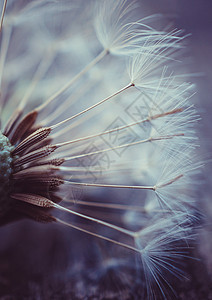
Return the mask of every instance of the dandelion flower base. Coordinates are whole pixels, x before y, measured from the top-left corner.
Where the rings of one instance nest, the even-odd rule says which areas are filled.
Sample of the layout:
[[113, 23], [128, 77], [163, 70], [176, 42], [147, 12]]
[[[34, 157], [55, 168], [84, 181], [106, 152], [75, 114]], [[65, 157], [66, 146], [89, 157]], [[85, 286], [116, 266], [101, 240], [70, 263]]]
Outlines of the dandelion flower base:
[[10, 195], [10, 177], [12, 173], [12, 165], [13, 159], [11, 154], [13, 147], [10, 142], [8, 138], [1, 133], [1, 130], [0, 133], [0, 216], [4, 214], [9, 208], [10, 206], [9, 193]]

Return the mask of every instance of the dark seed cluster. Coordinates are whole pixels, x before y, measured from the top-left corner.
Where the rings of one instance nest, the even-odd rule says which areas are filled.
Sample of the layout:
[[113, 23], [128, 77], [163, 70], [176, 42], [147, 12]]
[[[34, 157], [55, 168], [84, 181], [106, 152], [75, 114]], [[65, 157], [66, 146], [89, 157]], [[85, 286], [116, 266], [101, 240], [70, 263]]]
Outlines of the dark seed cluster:
[[55, 193], [63, 182], [62, 177], [57, 175], [58, 168], [57, 167], [63, 163], [63, 159], [47, 159], [48, 156], [55, 151], [57, 147], [51, 144], [51, 139], [49, 136], [51, 132], [51, 128], [42, 128], [36, 125], [37, 112], [34, 111], [27, 114], [25, 117], [21, 118], [21, 112], [14, 114], [9, 120], [1, 137], [0, 141], [1, 153], [0, 151], [1, 169], [0, 179], [2, 192], [1, 193], [1, 206], [0, 210], [2, 214], [9, 213], [27, 216], [41, 222], [46, 222], [54, 220], [50, 215], [48, 211], [56, 203], [60, 202], [60, 198]]

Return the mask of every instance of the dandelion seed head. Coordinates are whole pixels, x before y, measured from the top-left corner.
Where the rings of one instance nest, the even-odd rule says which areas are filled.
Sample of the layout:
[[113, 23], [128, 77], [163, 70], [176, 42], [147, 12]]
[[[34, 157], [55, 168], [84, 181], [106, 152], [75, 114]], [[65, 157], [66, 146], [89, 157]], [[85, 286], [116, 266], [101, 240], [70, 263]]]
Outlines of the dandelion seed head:
[[[192, 176], [196, 175], [199, 164], [195, 164], [194, 153], [197, 141], [194, 127], [198, 117], [190, 101], [194, 87], [187, 79], [187, 75], [175, 71], [181, 51], [182, 32], [177, 30], [168, 32], [154, 29], [151, 24], [158, 16], [136, 18], [135, 1], [115, 0], [96, 1], [94, 10], [94, 2], [68, 1], [13, 1], [8, 5], [1, 34], [0, 69], [1, 109], [0, 157], [1, 211], [9, 216], [14, 214], [20, 218], [28, 218], [44, 223], [54, 222], [67, 227], [72, 235], [72, 229], [89, 235], [88, 246], [81, 240], [73, 246], [77, 253], [79, 245], [93, 253], [102, 241], [99, 253], [93, 269], [83, 270], [81, 261], [78, 273], [83, 272], [98, 282], [98, 275], [103, 278], [112, 271], [122, 283], [126, 281], [130, 287], [131, 276], [124, 276], [122, 270], [130, 268], [135, 271], [137, 267], [145, 274], [148, 293], [150, 297], [155, 295], [151, 289], [153, 280], [164, 297], [165, 289], [160, 282], [169, 268], [175, 275], [173, 259], [180, 258], [181, 253], [172, 247], [182, 240], [190, 239], [189, 231], [192, 226], [187, 217], [192, 215], [195, 189]], [[133, 264], [135, 254], [140, 255], [140, 265]], [[5, 204], [10, 203], [10, 209], [6, 211]], [[79, 279], [79, 287], [84, 284]]]

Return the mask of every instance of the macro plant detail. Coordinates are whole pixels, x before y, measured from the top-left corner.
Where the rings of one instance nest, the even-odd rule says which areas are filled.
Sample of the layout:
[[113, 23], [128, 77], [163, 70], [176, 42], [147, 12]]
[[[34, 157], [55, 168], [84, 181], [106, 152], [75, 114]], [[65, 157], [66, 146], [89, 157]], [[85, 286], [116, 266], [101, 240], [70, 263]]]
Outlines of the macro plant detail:
[[[121, 0], [83, 1], [4, 1], [1, 6], [0, 87], [1, 91], [0, 104], [0, 158], [1, 164], [0, 185], [0, 216], [2, 225], [24, 218], [28, 218], [45, 223], [55, 222], [88, 234], [97, 243], [105, 243], [103, 252], [112, 247], [116, 249], [110, 259], [103, 259], [96, 272], [100, 278], [111, 268], [118, 269], [124, 265], [134, 268], [145, 283], [147, 297], [158, 299], [158, 292], [165, 299], [172, 289], [168, 276], [183, 277], [183, 272], [178, 265], [186, 257], [189, 243], [193, 238], [193, 228], [196, 220], [194, 178], [200, 166], [195, 160], [196, 137], [194, 127], [198, 117], [190, 99], [194, 92], [194, 87], [188, 80], [180, 59], [185, 38], [180, 31], [163, 26], [163, 17], [158, 15], [140, 17], [137, 2]], [[130, 260], [119, 259], [119, 248], [126, 250]], [[73, 192], [75, 188], [80, 189], [80, 197]]]

